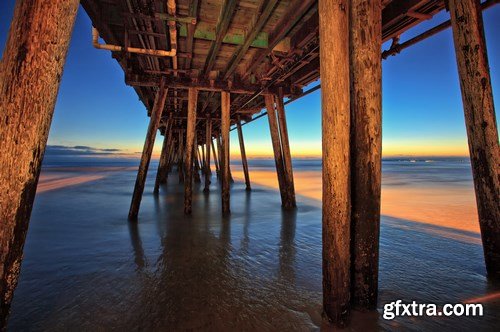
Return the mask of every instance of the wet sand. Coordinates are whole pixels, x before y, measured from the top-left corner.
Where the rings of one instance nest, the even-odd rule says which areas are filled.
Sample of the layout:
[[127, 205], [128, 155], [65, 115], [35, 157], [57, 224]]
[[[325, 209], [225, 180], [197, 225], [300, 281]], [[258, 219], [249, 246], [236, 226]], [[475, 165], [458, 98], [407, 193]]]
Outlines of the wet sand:
[[[177, 182], [177, 174], [171, 174], [169, 186], [163, 186], [157, 199], [152, 194], [155, 172], [150, 172], [137, 225], [127, 222], [127, 214], [136, 173], [125, 169], [94, 181], [37, 194], [25, 250], [20, 282], [15, 294], [9, 326], [10, 330], [218, 330], [299, 331], [331, 329], [321, 318], [321, 211], [316, 200], [298, 190], [298, 210], [284, 212], [280, 207], [280, 194], [274, 190], [256, 183], [257, 176], [252, 171], [253, 191], [246, 192], [242, 183], [236, 180], [231, 189], [231, 216], [225, 220], [220, 217], [220, 191], [214, 178], [209, 195], [203, 194], [202, 187], [194, 185], [193, 216], [185, 217], [182, 210], [183, 191]], [[365, 313], [355, 312], [349, 330], [362, 331], [403, 329], [412, 331], [429, 330], [488, 330], [500, 324], [498, 287], [487, 283], [478, 233], [385, 216], [382, 220], [380, 266], [380, 294], [378, 312]], [[485, 316], [456, 318], [402, 317], [389, 321], [383, 320], [380, 314], [384, 304], [398, 299], [440, 304], [466, 301], [480, 297], [485, 305]]]
[[[381, 213], [386, 216], [405, 219], [433, 225], [442, 226], [472, 232], [479, 233], [477, 210], [473, 189], [460, 187], [451, 188], [434, 185], [422, 186], [406, 186], [394, 183], [388, 177], [384, 175], [382, 190]], [[294, 173], [294, 182], [297, 193], [314, 200], [320, 207], [322, 196], [321, 171], [300, 171]], [[278, 183], [275, 171], [269, 170], [251, 170], [251, 182], [273, 189], [278, 190]], [[243, 181], [244, 179], [241, 167], [235, 166], [232, 173], [234, 178]]]

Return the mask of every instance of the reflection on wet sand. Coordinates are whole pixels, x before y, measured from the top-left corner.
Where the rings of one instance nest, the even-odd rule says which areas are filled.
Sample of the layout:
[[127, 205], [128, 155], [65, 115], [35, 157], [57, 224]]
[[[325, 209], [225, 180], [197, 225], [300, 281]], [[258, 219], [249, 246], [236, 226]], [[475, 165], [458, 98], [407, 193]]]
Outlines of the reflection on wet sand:
[[[283, 211], [280, 207], [280, 194], [255, 184], [249, 194], [241, 182], [235, 182], [231, 189], [231, 217], [222, 219], [217, 179], [213, 179], [210, 194], [204, 194], [198, 184], [194, 185], [193, 215], [188, 217], [183, 214], [183, 189], [175, 180], [162, 188], [157, 199], [152, 194], [154, 174], [149, 176], [138, 224], [127, 223], [126, 216], [135, 172], [117, 172], [97, 181], [47, 192], [37, 197], [27, 241], [19, 286], [16, 292], [9, 324], [12, 330], [219, 330], [300, 331], [330, 328], [321, 315], [321, 211], [313, 200], [299, 196], [297, 211]], [[384, 304], [397, 300], [439, 303], [453, 303], [497, 293], [500, 289], [488, 283], [485, 277], [481, 248], [478, 244], [442, 235], [431, 226], [384, 216], [381, 234], [380, 284], [379, 312], [366, 313], [354, 312], [350, 329], [364, 331], [399, 328], [409, 330], [463, 328], [485, 329], [500, 323], [497, 313], [500, 306], [496, 299], [485, 302], [485, 317], [439, 318], [400, 317], [392, 321], [384, 321], [379, 314]], [[450, 234], [459, 230], [444, 229]]]
[[[439, 186], [435, 185], [427, 186], [407, 186], [391, 183], [390, 176], [384, 175], [383, 179], [381, 213], [388, 216], [410, 220], [467, 231], [479, 233], [479, 226], [474, 194], [472, 187], [468, 188]], [[298, 194], [315, 200], [314, 204], [320, 207], [322, 191], [321, 171], [301, 171], [294, 174], [295, 187]], [[271, 170], [252, 170], [252, 182], [273, 189], [278, 189], [277, 174]], [[243, 178], [243, 174], [239, 167], [234, 167], [233, 177], [241, 181]]]

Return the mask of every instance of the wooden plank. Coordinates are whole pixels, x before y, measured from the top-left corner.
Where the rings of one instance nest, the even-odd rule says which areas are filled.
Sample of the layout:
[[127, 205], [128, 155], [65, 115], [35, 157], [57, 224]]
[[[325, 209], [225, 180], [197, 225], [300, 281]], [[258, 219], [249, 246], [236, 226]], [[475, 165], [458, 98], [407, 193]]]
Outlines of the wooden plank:
[[274, 96], [269, 95], [265, 97], [265, 102], [267, 110], [271, 137], [276, 168], [281, 198], [283, 208], [288, 205], [288, 197], [286, 194], [286, 183], [284, 171], [283, 156], [279, 135], [277, 118], [274, 103]]
[[10, 29], [0, 66], [0, 142], [0, 187], [2, 197], [0, 201], [0, 219], [2, 224], [0, 234], [0, 328], [5, 331], [14, 290], [17, 284], [23, 253], [23, 248], [27, 231], [46, 144], [63, 69], [79, 2], [78, 0], [62, 1], [37, 0], [27, 1], [18, 0], [16, 4]]
[[285, 110], [283, 102], [283, 94], [280, 88], [281, 93], [275, 97], [278, 122], [280, 133], [280, 138], [283, 156], [284, 180], [285, 184], [285, 188], [287, 199], [286, 204], [284, 207], [289, 209], [295, 207], [296, 205], [295, 191], [294, 187], [293, 170], [291, 154], [286, 121]]
[[[267, 2], [266, 1], [266, 5], [262, 13], [259, 13], [257, 22], [255, 24], [251, 29], [242, 46], [237, 49], [228, 63], [226, 72], [224, 73], [223, 78], [224, 80], [229, 78], [237, 67], [243, 57], [247, 52], [252, 42], [257, 36], [261, 31], [271, 15], [278, 1], [279, 0], [271, 0]], [[267, 42], [264, 48], [268, 47]]]
[[323, 197], [322, 201], [323, 217], [323, 308], [326, 315], [333, 324], [341, 327], [347, 324], [350, 311], [351, 258], [350, 251], [351, 237], [350, 220], [349, 145], [350, 123], [349, 54], [349, 0], [341, 0], [334, 2], [327, 0], [319, 0], [319, 21], [322, 100]]
[[230, 128], [230, 94], [227, 92], [221, 92], [221, 149], [220, 153], [221, 157], [221, 166], [222, 192], [221, 196], [222, 204], [222, 213], [225, 215], [230, 213], [230, 170], [229, 168], [230, 158], [229, 154], [230, 148], [229, 146], [230, 142], [229, 132]]
[[240, 151], [243, 169], [244, 173], [246, 188], [247, 192], [251, 190], [251, 186], [250, 182], [248, 165], [245, 148], [243, 135], [240, 118], [238, 116], [237, 123], [238, 137], [239, 139]]
[[[187, 37], [186, 44], [186, 53], [192, 56], [187, 58], [186, 59], [184, 65], [185, 70], [191, 68], [192, 57], [193, 51], [193, 46], [195, 31], [196, 26], [192, 24], [188, 24], [186, 30], [186, 39]], [[189, 16], [197, 18], [199, 4], [199, 0], [190, 0], [189, 9]], [[179, 32], [180, 37], [182, 35], [182, 25]]]
[[162, 78], [159, 91], [157, 92], [148, 128], [140, 163], [135, 185], [128, 217], [133, 221], [137, 220], [139, 210], [148, 170], [156, 135], [162, 114], [167, 94], [167, 90], [165, 80]]
[[351, 33], [350, 46], [351, 70], [350, 76], [351, 84], [351, 140], [350, 144], [351, 158], [351, 194], [352, 274], [352, 302], [354, 306], [363, 309], [377, 309], [380, 218], [382, 131], [382, 70], [380, 53], [382, 40], [381, 30], [381, 11], [382, 5], [380, 0], [351, 0], [351, 7], [350, 25]]
[[489, 277], [500, 280], [500, 174], [499, 170], [500, 156], [499, 140], [493, 98], [482, 16], [478, 0], [449, 0], [449, 5], [453, 34], [465, 119], [473, 177], [486, 267]]
[[227, 33], [232, 16], [237, 4], [238, 0], [223, 0], [220, 13], [216, 27], [216, 37], [215, 41], [211, 43], [211, 46], [206, 59], [202, 76], [206, 76], [212, 69], [215, 63], [222, 41], [224, 37]]
[[[226, 33], [222, 40], [222, 44], [243, 45], [249, 40], [249, 47], [262, 48], [268, 48], [268, 33], [262, 32], [251, 35], [243, 29], [233, 29], [233, 31]], [[196, 27], [193, 33], [193, 38], [211, 41], [216, 41], [217, 37], [215, 27], [210, 24], [202, 22], [199, 22]], [[189, 38], [189, 30], [193, 25], [189, 24], [181, 25], [179, 32], [179, 36]]]
[[195, 147], [196, 121], [197, 100], [197, 96], [198, 92], [195, 88], [190, 88], [188, 91], [188, 115], [186, 131], [186, 142], [185, 151], [186, 151], [184, 167], [185, 174], [184, 183], [184, 188], [185, 192], [184, 199], [184, 214], [191, 214], [192, 210], [192, 193], [193, 171], [193, 152]]

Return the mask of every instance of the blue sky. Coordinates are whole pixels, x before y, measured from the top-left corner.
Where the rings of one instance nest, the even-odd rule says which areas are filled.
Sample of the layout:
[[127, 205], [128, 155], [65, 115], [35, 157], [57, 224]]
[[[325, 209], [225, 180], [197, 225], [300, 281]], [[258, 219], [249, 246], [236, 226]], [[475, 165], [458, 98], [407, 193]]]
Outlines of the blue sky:
[[[390, 57], [383, 62], [383, 143], [385, 155], [467, 155], [467, 145], [463, 113], [451, 29], [449, 29], [403, 51], [395, 57]], [[148, 122], [145, 109], [132, 88], [125, 85], [123, 72], [109, 52], [95, 49], [91, 46], [91, 23], [85, 11], [80, 7], [65, 68], [49, 138], [49, 144], [73, 146], [83, 145], [103, 149], [115, 148], [133, 152], [141, 151]], [[286, 106], [291, 148], [294, 155], [318, 155], [321, 151], [321, 111], [320, 90]], [[500, 68], [500, 6], [496, 6], [484, 12], [485, 29], [495, 102], [499, 100]], [[244, 127], [247, 153], [255, 155], [272, 154], [267, 118], [262, 118]], [[0, 45], [2, 52], [6, 41], [15, 0], [3, 0], [0, 9]], [[448, 13], [444, 12], [401, 36], [403, 41], [449, 18]], [[232, 151], [238, 151], [236, 132], [232, 132]], [[159, 151], [161, 144], [159, 135], [154, 150]]]

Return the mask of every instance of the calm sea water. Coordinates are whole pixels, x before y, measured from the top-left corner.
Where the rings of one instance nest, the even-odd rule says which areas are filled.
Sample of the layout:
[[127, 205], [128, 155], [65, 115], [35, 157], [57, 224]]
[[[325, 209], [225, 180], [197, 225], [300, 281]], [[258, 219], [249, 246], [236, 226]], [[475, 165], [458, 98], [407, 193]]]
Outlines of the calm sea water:
[[[215, 330], [302, 331], [330, 329], [321, 317], [321, 210], [318, 198], [321, 165], [319, 160], [303, 159], [294, 161], [298, 203], [297, 211], [283, 211], [280, 206], [280, 196], [274, 188], [273, 160], [251, 160], [250, 165], [253, 188], [249, 193], [238, 180], [231, 187], [231, 217], [221, 218], [220, 193], [217, 179], [213, 175], [210, 194], [204, 194], [200, 183], [194, 186], [193, 215], [183, 215], [183, 186], [179, 185], [176, 172], [170, 175], [168, 185], [162, 187], [157, 198], [152, 193], [157, 162], [152, 162], [137, 224], [128, 223], [127, 215], [136, 174], [137, 160], [90, 158], [76, 160], [66, 156], [46, 158], [28, 234], [20, 282], [15, 294], [9, 326], [11, 330]], [[500, 289], [486, 279], [479, 233], [451, 227], [383, 214], [380, 247], [380, 293], [378, 311], [369, 313], [354, 312], [350, 329], [357, 331], [397, 330], [494, 330], [500, 323], [498, 316]], [[472, 183], [468, 161], [458, 159], [437, 159], [432, 162], [424, 160], [392, 159], [384, 161], [384, 195], [395, 193], [401, 204], [407, 204], [400, 198], [409, 192], [428, 193], [428, 189], [471, 193]], [[387, 322], [381, 316], [383, 305], [398, 299], [426, 303], [457, 303], [489, 295], [489, 300], [477, 299], [485, 304], [485, 317], [401, 317]], [[234, 160], [233, 173], [237, 179], [238, 162]], [[440, 202], [437, 209], [449, 209]]]

